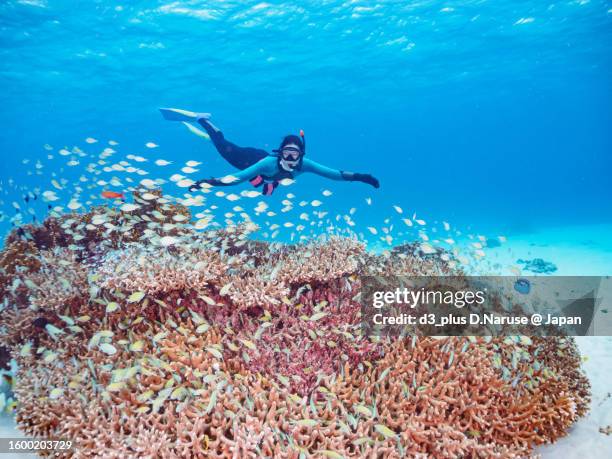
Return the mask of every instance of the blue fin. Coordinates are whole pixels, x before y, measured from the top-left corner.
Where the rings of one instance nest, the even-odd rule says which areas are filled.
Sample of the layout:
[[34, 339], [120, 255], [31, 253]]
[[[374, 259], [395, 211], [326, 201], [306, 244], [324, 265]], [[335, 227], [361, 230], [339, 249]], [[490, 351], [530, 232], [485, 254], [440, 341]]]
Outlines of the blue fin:
[[171, 121], [181, 121], [186, 122], [191, 121], [195, 121], [197, 117], [197, 113], [185, 110], [173, 108], [159, 108], [160, 111], [164, 119]]

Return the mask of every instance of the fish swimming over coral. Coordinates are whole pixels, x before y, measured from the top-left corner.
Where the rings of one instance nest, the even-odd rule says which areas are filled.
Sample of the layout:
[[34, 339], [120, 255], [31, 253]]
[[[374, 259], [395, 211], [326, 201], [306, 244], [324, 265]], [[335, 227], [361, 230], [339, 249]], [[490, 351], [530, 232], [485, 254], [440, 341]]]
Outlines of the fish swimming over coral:
[[101, 194], [102, 197], [106, 199], [124, 199], [124, 194], [119, 192], [109, 191], [103, 191]]
[[92, 208], [82, 213], [57, 213], [38, 225], [26, 225], [10, 234], [0, 257], [0, 287], [5, 304], [0, 316], [1, 345], [10, 350], [19, 367], [14, 379], [18, 428], [30, 436], [72, 438], [72, 456], [229, 457], [414, 457], [481, 456], [526, 457], [536, 446], [560, 438], [588, 408], [589, 384], [580, 369], [580, 357], [571, 338], [556, 337], [524, 339], [445, 337], [380, 338], [361, 335], [359, 299], [362, 275], [445, 275], [462, 272], [443, 249], [423, 250], [423, 243], [400, 247], [389, 253], [372, 253], [358, 238], [336, 236], [292, 244], [257, 240], [252, 236], [259, 227], [251, 222], [201, 230], [188, 224], [192, 216], [188, 206], [166, 203], [163, 193], [152, 190], [134, 194], [134, 206], [120, 209]]

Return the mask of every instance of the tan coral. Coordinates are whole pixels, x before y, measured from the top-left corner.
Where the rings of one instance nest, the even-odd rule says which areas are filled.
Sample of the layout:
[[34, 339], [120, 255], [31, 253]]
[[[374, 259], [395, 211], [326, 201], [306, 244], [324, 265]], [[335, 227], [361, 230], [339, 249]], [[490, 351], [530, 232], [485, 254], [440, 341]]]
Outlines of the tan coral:
[[199, 250], [187, 251], [177, 249], [175, 254], [167, 251], [158, 251], [154, 252], [143, 250], [138, 246], [133, 245], [120, 251], [108, 253], [103, 261], [93, 271], [93, 275], [98, 279], [97, 283], [103, 288], [113, 290], [132, 291], [143, 291], [150, 294], [193, 289], [198, 290], [205, 289], [210, 281], [217, 280], [224, 275], [226, 268], [220, 257], [216, 252]]
[[27, 277], [30, 284], [31, 304], [37, 308], [52, 311], [62, 310], [73, 300], [79, 300], [88, 296], [88, 271], [86, 266], [78, 262], [74, 251], [62, 248], [55, 248], [54, 250], [44, 251], [40, 254], [41, 264], [39, 271]]
[[312, 282], [326, 282], [356, 272], [360, 265], [360, 259], [364, 253], [364, 244], [358, 241], [346, 238], [333, 237], [326, 241], [316, 241], [284, 254], [279, 261], [279, 270], [278, 277], [288, 284], [304, 284]]

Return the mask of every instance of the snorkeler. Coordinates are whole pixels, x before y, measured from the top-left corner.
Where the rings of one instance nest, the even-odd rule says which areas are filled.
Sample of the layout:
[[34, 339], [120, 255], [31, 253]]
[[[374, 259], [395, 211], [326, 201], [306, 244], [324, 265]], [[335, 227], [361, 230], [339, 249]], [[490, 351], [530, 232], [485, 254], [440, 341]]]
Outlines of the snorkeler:
[[249, 180], [252, 185], [256, 187], [262, 186], [262, 194], [271, 195], [282, 179], [292, 179], [303, 173], [313, 173], [333, 180], [358, 181], [368, 184], [379, 189], [379, 181], [370, 174], [355, 173], [333, 169], [304, 157], [306, 146], [303, 130], [299, 135], [286, 135], [277, 150], [270, 154], [264, 150], [248, 147], [239, 147], [225, 139], [221, 131], [210, 122], [210, 114], [204, 113], [196, 113], [175, 109], [160, 109], [165, 119], [176, 121], [196, 121], [205, 129], [216, 148], [224, 159], [240, 171], [226, 178], [211, 178], [198, 181], [190, 187], [190, 191], [201, 189], [203, 184], [207, 184], [215, 186], [230, 186]]

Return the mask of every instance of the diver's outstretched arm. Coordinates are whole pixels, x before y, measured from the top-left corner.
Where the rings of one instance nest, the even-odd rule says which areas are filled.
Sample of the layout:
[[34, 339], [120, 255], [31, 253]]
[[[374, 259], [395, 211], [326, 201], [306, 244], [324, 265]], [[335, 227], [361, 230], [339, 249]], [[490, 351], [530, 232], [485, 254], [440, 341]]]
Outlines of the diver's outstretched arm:
[[304, 158], [302, 169], [305, 172], [310, 172], [333, 180], [356, 181], [366, 183], [376, 188], [380, 187], [379, 180], [369, 174], [354, 173], [330, 168], [311, 160]]

